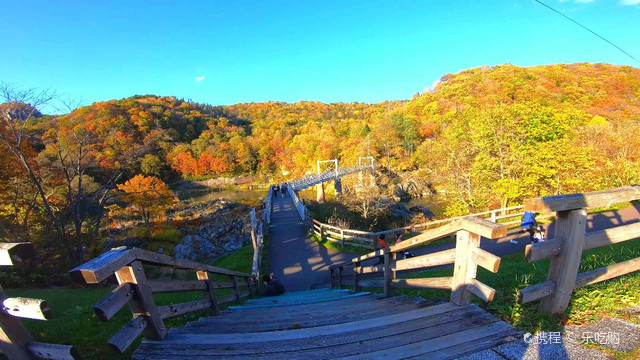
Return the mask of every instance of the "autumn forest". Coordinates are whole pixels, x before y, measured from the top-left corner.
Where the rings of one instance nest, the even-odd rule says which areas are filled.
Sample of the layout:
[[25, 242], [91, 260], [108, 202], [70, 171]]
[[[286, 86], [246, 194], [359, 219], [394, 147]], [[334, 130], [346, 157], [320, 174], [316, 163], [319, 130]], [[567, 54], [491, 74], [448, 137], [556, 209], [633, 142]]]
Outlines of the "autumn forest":
[[172, 96], [141, 95], [119, 100], [109, 100], [76, 108], [63, 115], [42, 115], [40, 106], [49, 95], [5, 84], [0, 114], [0, 236], [3, 241], [36, 240], [42, 253], [52, 257], [63, 255], [72, 262], [80, 261], [83, 250], [99, 243], [105, 219], [125, 211], [135, 212], [148, 223], [154, 207], [169, 205], [174, 202], [169, 185], [180, 179], [193, 180], [251, 176], [258, 184], [292, 179], [313, 171], [316, 160], [337, 158], [345, 165], [356, 164], [359, 156], [371, 155], [385, 171], [414, 176], [446, 196], [446, 214], [453, 215], [520, 204], [526, 197], [606, 189], [640, 182], [640, 69], [624, 66], [580, 63], [576, 64], [523, 67], [508, 65], [480, 67], [442, 76], [437, 86], [406, 101], [389, 101], [375, 104], [302, 102], [294, 103], [269, 102], [214, 106], [189, 102]]

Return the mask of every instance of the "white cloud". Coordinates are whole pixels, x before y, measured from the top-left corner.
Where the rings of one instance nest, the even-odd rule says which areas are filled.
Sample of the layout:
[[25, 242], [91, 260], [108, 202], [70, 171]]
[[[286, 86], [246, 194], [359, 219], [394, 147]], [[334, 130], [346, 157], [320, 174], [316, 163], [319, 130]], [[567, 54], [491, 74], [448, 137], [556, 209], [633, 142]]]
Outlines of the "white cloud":
[[640, 5], [640, 0], [621, 0], [620, 3], [620, 4], [625, 5]]
[[198, 76], [200, 77], [196, 77], [195, 80], [196, 82], [200, 82], [206, 79], [206, 77], [204, 76]]

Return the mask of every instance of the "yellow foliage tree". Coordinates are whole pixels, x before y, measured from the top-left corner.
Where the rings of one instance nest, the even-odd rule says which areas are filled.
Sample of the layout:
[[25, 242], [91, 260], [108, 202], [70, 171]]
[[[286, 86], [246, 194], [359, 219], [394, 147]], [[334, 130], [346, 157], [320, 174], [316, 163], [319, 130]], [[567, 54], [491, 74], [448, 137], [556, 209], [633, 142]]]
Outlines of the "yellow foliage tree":
[[150, 176], [146, 176], [139, 174], [124, 183], [117, 186], [119, 190], [124, 191], [124, 200], [128, 203], [130, 208], [136, 213], [141, 215], [146, 225], [149, 226], [151, 217], [163, 214], [165, 207], [173, 202], [173, 196], [172, 192], [166, 184], [156, 177]]

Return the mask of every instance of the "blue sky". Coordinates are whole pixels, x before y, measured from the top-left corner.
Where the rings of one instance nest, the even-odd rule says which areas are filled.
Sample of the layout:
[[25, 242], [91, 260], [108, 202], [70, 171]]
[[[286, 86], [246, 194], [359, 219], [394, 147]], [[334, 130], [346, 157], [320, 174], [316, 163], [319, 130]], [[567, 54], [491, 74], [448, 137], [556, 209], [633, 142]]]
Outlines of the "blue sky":
[[[52, 88], [74, 99], [82, 98], [83, 104], [140, 94], [170, 95], [216, 105], [270, 100], [292, 102], [301, 100], [378, 102], [383, 100], [408, 99], [445, 74], [483, 65], [510, 63], [524, 66], [557, 63], [588, 62], [640, 65], [603, 41], [531, 0], [495, 1], [235, 1], [62, 1], [0, 0], [0, 36], [1, 40], [0, 80], [26, 87]], [[546, 0], [548, 4], [589, 27], [640, 59], [640, 0]]]

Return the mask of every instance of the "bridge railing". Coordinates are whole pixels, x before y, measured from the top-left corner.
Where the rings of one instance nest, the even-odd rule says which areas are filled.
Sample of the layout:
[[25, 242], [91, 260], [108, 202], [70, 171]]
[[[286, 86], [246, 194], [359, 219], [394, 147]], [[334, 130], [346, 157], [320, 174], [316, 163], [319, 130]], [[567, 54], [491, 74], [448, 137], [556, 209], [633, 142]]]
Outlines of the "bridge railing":
[[[168, 332], [162, 320], [209, 308], [212, 315], [219, 315], [221, 304], [237, 301], [254, 293], [257, 289], [257, 281], [253, 275], [224, 269], [187, 260], [180, 259], [140, 249], [131, 249], [122, 247], [113, 249], [90, 261], [71, 270], [72, 279], [89, 284], [97, 284], [114, 275], [119, 284], [110, 294], [93, 307], [100, 321], [109, 321], [125, 304], [129, 304], [133, 318], [107, 342], [117, 351], [124, 352], [142, 332], [148, 340], [162, 340]], [[193, 271], [197, 280], [152, 280], [147, 278], [145, 265]], [[157, 293], [188, 292], [200, 291], [204, 294], [202, 300], [164, 306], [157, 306], [153, 295]], [[229, 282], [215, 282], [210, 278], [211, 274], [228, 276]], [[216, 296], [217, 289], [231, 289], [231, 295]], [[240, 292], [242, 286], [246, 287], [246, 291]]]
[[318, 184], [324, 182], [328, 181], [357, 172], [365, 171], [374, 169], [375, 167], [371, 165], [365, 166], [359, 166], [347, 168], [339, 169], [337, 174], [335, 170], [331, 170], [325, 171], [319, 174], [315, 174], [311, 175], [295, 180], [289, 182], [290, 188], [299, 191], [304, 189]]
[[[46, 300], [17, 297], [8, 297], [0, 285], [0, 302], [3, 306], [0, 310], [0, 353], [4, 354], [8, 359], [15, 360], [47, 359], [62, 360], [72, 360], [81, 358], [74, 346], [40, 343], [34, 341], [30, 334], [21, 322], [20, 318], [26, 318], [38, 320], [48, 320], [53, 316]], [[12, 266], [23, 262], [34, 255], [34, 249], [32, 243], [0, 243], [0, 266]]]
[[587, 272], [578, 273], [583, 251], [635, 239], [640, 237], [640, 223], [621, 225], [604, 230], [587, 232], [587, 209], [600, 208], [633, 201], [640, 200], [640, 186], [630, 186], [610, 190], [580, 194], [534, 198], [525, 201], [524, 210], [534, 212], [545, 212], [552, 211], [556, 213], [555, 232], [554, 239], [526, 246], [525, 261], [531, 262], [547, 258], [551, 258], [547, 281], [522, 289], [518, 293], [518, 303], [522, 304], [541, 299], [541, 311], [555, 314], [562, 313], [567, 309], [574, 289], [611, 279], [640, 270], [640, 257]]
[[262, 219], [257, 218], [255, 208], [250, 209], [251, 231], [252, 246], [254, 251], [253, 255], [252, 268], [252, 274], [256, 279], [260, 279], [260, 271], [261, 265], [263, 244], [265, 228], [265, 222], [267, 209], [265, 208], [263, 214]]
[[343, 246], [347, 245], [357, 247], [368, 249], [374, 249], [374, 243], [375, 233], [361, 231], [357, 230], [343, 229], [339, 227], [323, 223], [313, 219], [313, 232], [323, 240], [339, 243]]
[[[497, 272], [500, 264], [500, 257], [479, 248], [481, 237], [492, 239], [503, 237], [507, 232], [507, 226], [495, 223], [475, 217], [459, 218], [445, 225], [425, 232], [401, 243], [354, 258], [349, 262], [330, 266], [331, 278], [331, 285], [340, 288], [344, 285], [353, 285], [357, 291], [362, 287], [382, 287], [385, 295], [389, 296], [394, 288], [443, 289], [451, 289], [451, 302], [460, 305], [470, 304], [472, 293], [485, 301], [493, 301], [495, 290], [476, 279], [477, 266], [481, 266], [493, 272]], [[456, 248], [402, 260], [400, 254], [409, 249], [424, 246], [433, 241], [456, 234]], [[421, 272], [430, 267], [447, 265], [454, 264], [454, 274], [450, 277], [440, 277], [405, 279], [397, 279], [397, 271], [414, 272]], [[353, 268], [353, 280], [345, 279], [344, 272], [345, 268]], [[383, 279], [362, 279], [367, 274], [383, 275]], [[379, 259], [377, 264], [364, 266], [363, 262]]]

